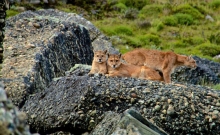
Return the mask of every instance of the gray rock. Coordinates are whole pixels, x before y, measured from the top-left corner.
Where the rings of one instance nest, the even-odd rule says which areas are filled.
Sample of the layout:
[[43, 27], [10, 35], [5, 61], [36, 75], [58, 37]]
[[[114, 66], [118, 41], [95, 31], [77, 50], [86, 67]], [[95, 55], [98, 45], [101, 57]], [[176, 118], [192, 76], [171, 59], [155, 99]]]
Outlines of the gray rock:
[[[23, 112], [18, 111], [18, 109], [12, 104], [11, 100], [7, 99], [5, 91], [3, 87], [3, 85], [0, 81], [0, 135], [15, 135], [13, 134], [22, 135], [31, 135], [30, 130], [29, 132], [29, 127], [26, 123], [26, 114]], [[35, 135], [37, 135], [36, 133]]]
[[[88, 30], [82, 25], [77, 24], [77, 20], [76, 22], [73, 17], [77, 18], [75, 14], [69, 14], [55, 10], [39, 10], [41, 11], [34, 12], [30, 11], [24, 12], [7, 20], [5, 29], [6, 29], [5, 33], [4, 52], [4, 57], [3, 66], [1, 71], [3, 80], [4, 82], [9, 96], [12, 100], [14, 104], [20, 107], [24, 104], [23, 103], [28, 95], [42, 90], [43, 89], [48, 86], [52, 79], [64, 75], [66, 71], [76, 64], [79, 63], [87, 64], [91, 64], [93, 56], [92, 47]], [[51, 16], [55, 14], [58, 16]]]
[[[176, 135], [183, 134], [220, 134], [220, 124], [217, 115], [212, 111], [220, 109], [215, 102], [209, 102], [219, 99], [220, 93], [209, 88], [205, 87], [187, 84], [183, 87], [170, 84], [166, 84], [159, 82], [150, 81], [131, 78], [97, 76], [88, 76], [89, 69], [83, 69], [81, 65], [80, 67], [71, 72], [67, 75], [51, 83], [48, 88], [30, 97], [21, 109], [23, 111], [27, 113], [28, 121], [32, 130], [41, 134], [52, 133], [62, 130], [64, 132], [80, 134], [87, 132], [91, 132], [103, 119], [106, 112], [111, 111], [120, 115], [122, 113], [127, 109], [134, 108], [144, 117], [168, 133]], [[125, 133], [128, 131], [121, 128], [119, 131]], [[161, 106], [161, 109], [154, 111], [157, 106]], [[167, 103], [169, 98], [171, 102]], [[111, 125], [111, 121], [109, 120], [109, 125]], [[149, 92], [145, 92], [146, 88]], [[130, 102], [132, 98], [134, 102]]]
[[125, 135], [129, 134], [142, 135], [164, 135], [168, 134], [145, 118], [142, 117], [138, 112], [133, 109], [128, 109], [122, 114], [120, 114], [112, 112], [111, 111], [106, 113], [104, 118], [103, 119], [90, 134], [91, 135]]

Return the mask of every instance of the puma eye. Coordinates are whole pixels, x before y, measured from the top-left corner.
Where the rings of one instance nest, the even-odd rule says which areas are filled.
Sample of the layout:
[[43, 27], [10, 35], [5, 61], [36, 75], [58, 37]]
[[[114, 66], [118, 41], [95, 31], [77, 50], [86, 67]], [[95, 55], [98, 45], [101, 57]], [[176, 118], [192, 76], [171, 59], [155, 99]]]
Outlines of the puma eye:
[[113, 62], [113, 60], [110, 60], [110, 62]]
[[99, 55], [96, 56], [99, 57]]
[[115, 61], [118, 62], [118, 60]]

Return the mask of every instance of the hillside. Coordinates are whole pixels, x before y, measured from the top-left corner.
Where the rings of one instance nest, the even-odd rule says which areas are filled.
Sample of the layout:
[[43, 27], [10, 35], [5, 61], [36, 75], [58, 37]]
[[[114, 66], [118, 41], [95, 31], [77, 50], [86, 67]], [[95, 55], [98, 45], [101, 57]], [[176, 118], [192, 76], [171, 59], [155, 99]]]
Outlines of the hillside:
[[124, 53], [135, 48], [139, 47], [164, 50], [174, 50], [174, 52], [182, 54], [190, 55], [190, 54], [218, 62], [220, 61], [219, 59], [214, 59], [215, 56], [220, 54], [220, 40], [219, 36], [220, 20], [219, 14], [220, 10], [220, 0], [192, 1], [188, 0], [184, 1], [176, 0], [137, 0], [87, 0], [83, 2], [75, 1], [75, 3], [65, 4], [58, 0], [55, 4], [47, 5], [43, 4], [43, 3], [36, 5], [21, 3], [12, 5], [10, 10], [7, 11], [7, 18], [25, 10], [37, 10], [43, 8], [55, 8], [63, 11], [76, 13], [91, 21], [97, 28], [111, 39], [113, 46], [118, 49], [122, 53]]

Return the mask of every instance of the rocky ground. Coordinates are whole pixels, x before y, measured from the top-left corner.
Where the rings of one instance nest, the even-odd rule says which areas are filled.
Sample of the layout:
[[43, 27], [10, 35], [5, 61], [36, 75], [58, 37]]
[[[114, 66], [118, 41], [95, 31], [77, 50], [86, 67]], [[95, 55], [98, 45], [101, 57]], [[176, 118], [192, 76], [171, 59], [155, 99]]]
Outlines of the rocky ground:
[[105, 112], [110, 111], [117, 113], [123, 113], [126, 109], [133, 108], [142, 114], [142, 116], [150, 120], [155, 124], [170, 134], [214, 134], [220, 134], [220, 92], [204, 87], [197, 85], [186, 84], [185, 86], [179, 86], [157, 82], [127, 78], [114, 78], [102, 76], [95, 76], [91, 77], [87, 75], [90, 69], [78, 68], [70, 73], [66, 76], [58, 79], [52, 82], [48, 88], [43, 91], [32, 96], [25, 104], [22, 109], [28, 116], [28, 122], [31, 126], [31, 130], [41, 133], [51, 133], [60, 129], [60, 128], [71, 133], [81, 133], [92, 130], [104, 117]]
[[[4, 88], [4, 86], [0, 81], [0, 135], [31, 135], [30, 130], [29, 132], [29, 127], [26, 122], [26, 118], [27, 118], [25, 113], [18, 110], [18, 108], [14, 106], [10, 99], [7, 98]], [[39, 134], [34, 134], [37, 135]]]

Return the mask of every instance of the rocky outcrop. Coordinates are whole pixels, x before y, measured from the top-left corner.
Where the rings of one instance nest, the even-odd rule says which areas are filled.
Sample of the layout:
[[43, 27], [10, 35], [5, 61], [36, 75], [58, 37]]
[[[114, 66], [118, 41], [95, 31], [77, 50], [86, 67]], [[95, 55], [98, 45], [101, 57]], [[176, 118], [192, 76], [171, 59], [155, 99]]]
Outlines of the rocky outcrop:
[[90, 34], [88, 30], [90, 25], [92, 26], [92, 24], [84, 19], [85, 23], [91, 24], [87, 27], [85, 27], [81, 24], [77, 24], [77, 20], [81, 20], [81, 17], [75, 14], [69, 14], [55, 10], [39, 10], [41, 11], [33, 12], [29, 11], [22, 13], [7, 20], [6, 25], [4, 48], [4, 57], [3, 66], [1, 71], [3, 80], [5, 84], [7, 93], [12, 100], [14, 104], [21, 107], [23, 103], [28, 95], [34, 93], [43, 89], [47, 86], [52, 79], [56, 77], [63, 76], [65, 71], [69, 70], [74, 64], [78, 63], [91, 64], [92, 58], [93, 58], [92, 47], [90, 39]]
[[[0, 81], [0, 135], [16, 135], [14, 134], [21, 135], [31, 135], [30, 130], [29, 132], [29, 127], [26, 123], [26, 114], [23, 112], [18, 111], [18, 107], [17, 109], [13, 104], [10, 99], [7, 98], [4, 88], [3, 84]], [[37, 135], [36, 133], [35, 135]]]
[[220, 92], [205, 87], [187, 84], [182, 86], [179, 86], [144, 80], [140, 80], [131, 78], [114, 78], [102, 76], [96, 76], [91, 77], [87, 75], [89, 68], [78, 67], [75, 71], [70, 72], [64, 77], [59, 78], [52, 82], [47, 89], [32, 96], [27, 101], [22, 108], [22, 111], [26, 112], [28, 116], [28, 122], [30, 125], [32, 131], [43, 133], [51, 133], [60, 131], [78, 134], [88, 131], [89, 133], [104, 117], [106, 112], [111, 111], [117, 113], [123, 113], [126, 109], [133, 108], [137, 110], [141, 115], [149, 120], [168, 133], [173, 134], [220, 134], [220, 118], [219, 114], [220, 106]]

